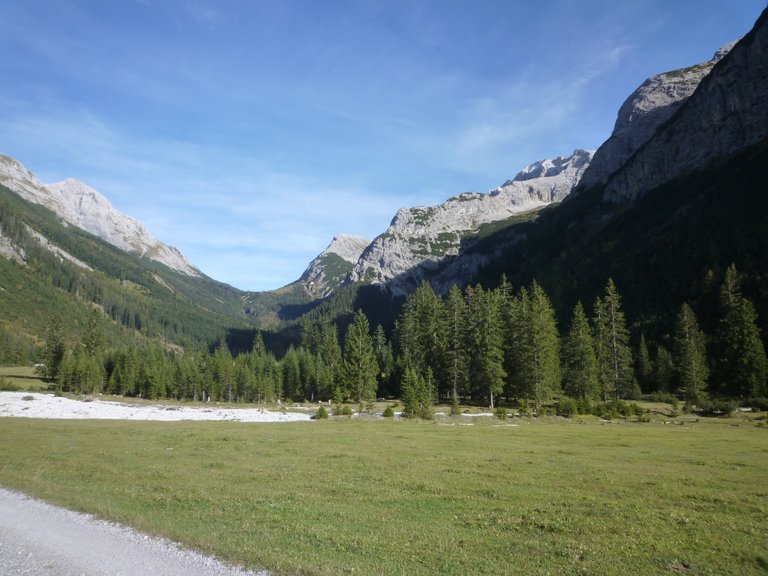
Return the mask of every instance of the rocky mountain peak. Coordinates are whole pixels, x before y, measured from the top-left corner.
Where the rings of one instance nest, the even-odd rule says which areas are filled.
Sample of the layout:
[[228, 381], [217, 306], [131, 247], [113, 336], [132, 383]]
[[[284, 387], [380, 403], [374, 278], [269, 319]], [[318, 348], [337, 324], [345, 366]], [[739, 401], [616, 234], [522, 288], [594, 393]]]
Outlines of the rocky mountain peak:
[[568, 156], [560, 156], [556, 158], [538, 161], [525, 167], [514, 177], [512, 181], [507, 181], [504, 186], [508, 185], [515, 181], [521, 182], [538, 178], [549, 177], [554, 177], [568, 170], [576, 169], [574, 170], [584, 169], [591, 161], [594, 151], [576, 149], [572, 155]]
[[362, 237], [346, 234], [338, 234], [331, 242], [309, 265], [302, 275], [299, 281], [311, 296], [317, 298], [325, 297], [347, 281], [351, 271], [370, 241]]
[[717, 63], [736, 45], [737, 41], [733, 41], [720, 48], [711, 60], [685, 68], [655, 75], [647, 79], [627, 98], [619, 109], [614, 129], [610, 137], [597, 151], [589, 168], [585, 173], [580, 187], [586, 187], [605, 182], [609, 176], [623, 165], [643, 144], [649, 140], [661, 125], [669, 119], [692, 94]]
[[156, 240], [140, 222], [114, 208], [107, 198], [92, 188], [76, 179], [70, 179], [47, 185], [40, 182], [37, 177], [19, 162], [5, 155], [0, 155], [0, 183], [28, 201], [45, 206], [67, 223], [78, 227], [96, 236], [122, 250], [150, 258], [184, 274], [191, 276], [200, 276], [200, 271], [193, 265], [175, 248]]
[[717, 52], [723, 56], [712, 66], [693, 91], [666, 121], [660, 124], [654, 132], [607, 181], [604, 197], [610, 201], [634, 200], [646, 192], [683, 174], [706, 168], [713, 160], [726, 158], [768, 137], [768, 9], [757, 21], [753, 29], [734, 45], [725, 47]]
[[346, 234], [339, 234], [333, 238], [331, 242], [328, 246], [320, 255], [335, 254], [350, 263], [356, 263], [363, 251], [371, 241], [363, 237]]
[[593, 155], [593, 151], [577, 150], [569, 156], [539, 161], [521, 170], [515, 178], [486, 193], [468, 192], [457, 195], [439, 205], [402, 208], [397, 212], [388, 229], [366, 248], [350, 275], [350, 280], [386, 284], [396, 294], [406, 294], [419, 283], [426, 273], [433, 270], [448, 260], [456, 257], [470, 243], [483, 226], [508, 219], [527, 212], [532, 212], [552, 203], [562, 201], [579, 181]]

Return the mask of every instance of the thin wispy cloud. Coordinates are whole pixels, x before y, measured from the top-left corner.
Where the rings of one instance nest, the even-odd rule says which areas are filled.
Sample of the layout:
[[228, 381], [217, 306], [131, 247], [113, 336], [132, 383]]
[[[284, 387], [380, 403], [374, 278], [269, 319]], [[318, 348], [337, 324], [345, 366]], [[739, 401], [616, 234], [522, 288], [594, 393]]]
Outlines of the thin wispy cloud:
[[619, 103], [650, 73], [697, 61], [730, 39], [745, 33], [764, 6], [760, 0], [746, 0], [725, 10], [688, 0], [672, 3], [656, 0], [640, 3], [546, 0], [536, 3], [413, 0], [407, 3], [288, 0], [281, 1], [145, 0], [107, 4], [85, 1], [28, 0], [6, 5], [0, 23], [0, 70], [5, 82], [0, 94], [0, 149], [21, 161], [47, 182], [75, 176], [103, 193], [120, 209], [139, 219], [160, 239], [179, 248], [207, 274], [245, 289], [272, 289], [298, 278], [307, 263], [339, 232], [373, 237], [382, 232], [401, 206], [434, 204], [465, 190], [484, 191], [498, 185], [530, 162], [601, 143], [612, 127]]

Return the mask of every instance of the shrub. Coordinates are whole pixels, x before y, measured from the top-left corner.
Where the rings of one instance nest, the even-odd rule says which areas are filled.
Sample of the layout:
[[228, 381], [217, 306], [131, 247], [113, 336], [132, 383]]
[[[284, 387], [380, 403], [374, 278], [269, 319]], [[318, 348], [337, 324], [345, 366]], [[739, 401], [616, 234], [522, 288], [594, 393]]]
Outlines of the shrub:
[[735, 401], [727, 399], [708, 399], [701, 403], [699, 407], [699, 413], [711, 416], [725, 416], [729, 415], [737, 409], [738, 405]]
[[20, 391], [21, 389], [20, 387], [9, 380], [4, 378], [0, 378], [0, 391], [12, 391], [10, 392]]
[[458, 397], [454, 394], [451, 399], [451, 412], [450, 412], [452, 416], [457, 416], [461, 414], [461, 410], [459, 404]]
[[321, 419], [328, 419], [329, 416], [325, 406], [321, 405], [318, 410], [316, 414], [316, 419], [320, 420]]
[[560, 416], [569, 417], [579, 413], [577, 401], [572, 398], [566, 397], [558, 400], [555, 406], [556, 414]]
[[499, 419], [502, 420], [506, 420], [508, 415], [506, 410], [502, 407], [497, 407], [494, 412], [495, 416]]
[[768, 411], [768, 398], [764, 397], [756, 397], [748, 400], [742, 404], [746, 407], [750, 407], [754, 410], [763, 411]]
[[386, 418], [394, 418], [395, 415], [394, 410], [392, 406], [387, 406], [383, 412], [383, 416]]
[[353, 414], [351, 407], [348, 405], [344, 405], [342, 408], [340, 414], [346, 416], [351, 417]]

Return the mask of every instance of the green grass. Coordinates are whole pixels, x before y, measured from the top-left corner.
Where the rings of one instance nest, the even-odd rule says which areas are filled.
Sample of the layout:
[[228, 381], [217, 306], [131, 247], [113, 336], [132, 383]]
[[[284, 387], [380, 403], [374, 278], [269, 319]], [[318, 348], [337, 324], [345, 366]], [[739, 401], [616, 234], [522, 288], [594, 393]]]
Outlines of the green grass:
[[20, 366], [6, 367], [0, 366], [0, 380], [6, 381], [24, 391], [43, 391], [48, 389], [49, 384], [43, 380], [40, 376], [35, 373], [35, 369], [30, 366]]
[[86, 511], [168, 537], [229, 560], [280, 574], [733, 574], [760, 574], [768, 567], [768, 429], [744, 419], [663, 424], [613, 424], [520, 420], [518, 426], [498, 425], [494, 418], [470, 427], [417, 422], [348, 420], [284, 424], [80, 422], [0, 418], [0, 483], [71, 508]]

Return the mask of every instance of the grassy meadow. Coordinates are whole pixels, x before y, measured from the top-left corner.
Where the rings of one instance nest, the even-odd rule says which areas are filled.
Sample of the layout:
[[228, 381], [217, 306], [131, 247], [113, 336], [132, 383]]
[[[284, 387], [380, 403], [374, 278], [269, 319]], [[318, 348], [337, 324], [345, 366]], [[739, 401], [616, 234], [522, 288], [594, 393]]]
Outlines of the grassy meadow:
[[[5, 382], [9, 384], [14, 388], [23, 391], [45, 391], [50, 386], [35, 372], [35, 368], [30, 366], [18, 366], [8, 367], [0, 366], [0, 383]], [[3, 386], [0, 386], [1, 391]]]
[[436, 422], [341, 420], [285, 424], [189, 423], [0, 419], [0, 485], [169, 538], [233, 562], [279, 574], [713, 574], [760, 574], [768, 571], [768, 429], [763, 421], [738, 418], [667, 423], [662, 418], [648, 423], [603, 423], [599, 420], [521, 419], [508, 421], [463, 418]]

